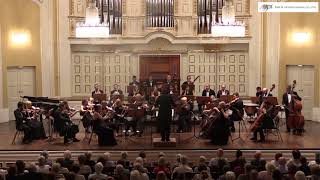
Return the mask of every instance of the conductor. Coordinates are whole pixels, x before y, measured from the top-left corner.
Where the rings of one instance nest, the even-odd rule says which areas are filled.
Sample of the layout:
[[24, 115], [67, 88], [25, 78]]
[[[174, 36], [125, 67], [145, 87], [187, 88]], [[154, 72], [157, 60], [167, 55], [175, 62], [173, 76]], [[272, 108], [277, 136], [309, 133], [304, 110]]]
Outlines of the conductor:
[[159, 107], [159, 127], [161, 135], [161, 141], [170, 141], [170, 128], [171, 118], [172, 106], [174, 106], [175, 105], [173, 100], [169, 93], [169, 89], [165, 89], [162, 94], [158, 97], [155, 103], [155, 107]]

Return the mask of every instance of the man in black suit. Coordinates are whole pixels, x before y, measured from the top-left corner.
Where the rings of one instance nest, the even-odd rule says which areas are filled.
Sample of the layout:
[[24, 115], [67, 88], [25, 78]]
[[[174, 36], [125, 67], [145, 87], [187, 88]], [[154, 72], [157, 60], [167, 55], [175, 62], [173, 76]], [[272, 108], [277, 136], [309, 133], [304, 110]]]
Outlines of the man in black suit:
[[256, 97], [258, 97], [262, 96], [262, 91], [260, 86], [259, 85], [256, 89]]
[[103, 90], [100, 89], [100, 85], [98, 83], [94, 85], [94, 91], [92, 93], [92, 97], [96, 94], [103, 94], [104, 93]]
[[230, 104], [230, 110], [232, 110], [232, 113], [230, 117], [231, 127], [231, 131], [233, 132], [235, 131], [234, 122], [235, 121], [241, 121], [243, 117], [244, 113], [244, 107], [243, 100], [239, 97], [239, 93], [238, 92], [234, 92], [236, 93], [233, 93], [234, 99]]
[[114, 88], [111, 92], [110, 96], [111, 94], [111, 96], [116, 95], [123, 95], [123, 91], [120, 89], [118, 84], [114, 84], [113, 88], [114, 86]]
[[285, 107], [286, 124], [287, 128], [287, 132], [290, 132], [291, 130], [288, 125], [288, 117], [290, 112], [290, 108], [294, 105], [293, 103], [293, 101], [294, 103], [293, 98], [295, 98], [300, 101], [302, 100], [300, 96], [296, 93], [298, 92], [293, 91], [292, 87], [293, 86], [289, 85], [288, 84], [286, 92], [283, 94], [282, 99], [282, 103]]
[[27, 144], [31, 143], [32, 139], [32, 130], [27, 121], [27, 119], [23, 111], [23, 104], [22, 102], [18, 102], [17, 106], [18, 108], [14, 111], [14, 115], [16, 120], [16, 130], [25, 132], [24, 133], [24, 137], [22, 142], [26, 144]]
[[[209, 97], [214, 98], [215, 96], [215, 91], [210, 88], [209, 84], [207, 84], [204, 86], [204, 90], [202, 92], [202, 96], [207, 97]], [[202, 106], [205, 104], [199, 104], [198, 102], [198, 109], [201, 114], [202, 112]]]
[[151, 74], [148, 78], [149, 79], [145, 82], [145, 86], [148, 87], [152, 87], [156, 85], [155, 80], [154, 82], [153, 78]]
[[222, 85], [221, 87], [221, 91], [220, 89], [217, 94], [217, 98], [219, 98], [224, 95], [229, 95], [230, 94], [229, 90], [226, 90], [226, 85]]
[[159, 107], [159, 127], [161, 135], [161, 141], [170, 141], [170, 127], [172, 116], [172, 106], [174, 106], [174, 102], [171, 96], [169, 95], [168, 90], [165, 90], [157, 99], [155, 103], [155, 107]]
[[133, 77], [132, 75], [132, 80], [129, 84], [129, 86], [134, 85], [134, 84], [138, 86], [141, 84], [137, 81], [137, 77], [134, 75]]

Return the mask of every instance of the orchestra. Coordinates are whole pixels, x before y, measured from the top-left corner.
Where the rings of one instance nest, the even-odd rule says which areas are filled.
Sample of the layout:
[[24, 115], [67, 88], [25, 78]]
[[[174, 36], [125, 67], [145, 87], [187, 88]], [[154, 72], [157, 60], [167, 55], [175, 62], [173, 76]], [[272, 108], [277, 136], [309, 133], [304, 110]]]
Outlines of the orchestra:
[[[119, 134], [120, 126], [124, 128], [125, 136], [142, 136], [145, 129], [146, 114], [156, 116], [162, 141], [170, 141], [170, 129], [172, 118], [177, 117], [176, 129], [178, 133], [190, 132], [192, 128], [191, 118], [195, 116], [200, 117], [200, 133], [201, 137], [208, 139], [214, 144], [223, 145], [228, 143], [228, 139], [231, 133], [235, 132], [235, 127], [234, 122], [244, 120], [245, 113], [255, 117], [250, 129], [253, 134], [252, 140], [255, 142], [265, 142], [264, 130], [275, 127], [280, 105], [273, 101], [271, 92], [275, 87], [274, 83], [270, 89], [266, 88], [256, 87], [256, 101], [254, 99], [247, 109], [244, 101], [236, 91], [230, 97], [230, 91], [226, 89], [226, 84], [220, 85], [221, 89], [216, 94], [209, 84], [205, 84], [203, 89], [195, 99], [196, 93], [194, 83], [200, 77], [196, 77], [193, 82], [190, 75], [187, 79], [180, 87], [182, 91], [177, 90], [177, 80], [174, 80], [171, 75], [167, 75], [165, 80], [161, 81], [155, 81], [151, 75], [147, 79], [140, 84], [136, 76], [132, 76], [132, 81], [128, 84], [132, 91], [128, 91], [128, 97], [124, 97], [124, 92], [120, 89], [118, 84], [114, 84], [109, 99], [99, 87], [99, 83], [94, 85], [94, 90], [91, 98], [86, 98], [82, 100], [80, 110], [78, 111], [71, 107], [66, 100], [60, 102], [50, 115], [54, 118], [54, 128], [64, 139], [65, 144], [80, 141], [75, 137], [79, 131], [79, 127], [72, 121], [72, 117], [78, 112], [80, 112], [81, 121], [86, 133], [97, 133], [99, 146], [116, 145]], [[43, 109], [33, 107], [31, 101], [26, 101], [25, 103], [19, 102], [18, 107], [14, 113], [16, 117], [16, 129], [24, 132], [23, 143], [29, 143], [34, 139], [45, 138], [46, 135], [43, 130], [42, 119], [42, 114], [45, 114]], [[304, 119], [301, 113], [302, 106], [300, 96], [293, 90], [296, 82], [292, 85], [288, 85], [287, 90], [283, 95], [282, 102], [285, 111], [287, 131], [293, 130], [294, 134], [302, 134], [304, 131]], [[93, 96], [97, 94], [105, 95], [103, 101], [97, 101], [93, 100]], [[193, 110], [194, 102], [198, 102], [198, 111]], [[257, 111], [247, 112], [249, 108]], [[258, 141], [258, 134], [261, 136]]]

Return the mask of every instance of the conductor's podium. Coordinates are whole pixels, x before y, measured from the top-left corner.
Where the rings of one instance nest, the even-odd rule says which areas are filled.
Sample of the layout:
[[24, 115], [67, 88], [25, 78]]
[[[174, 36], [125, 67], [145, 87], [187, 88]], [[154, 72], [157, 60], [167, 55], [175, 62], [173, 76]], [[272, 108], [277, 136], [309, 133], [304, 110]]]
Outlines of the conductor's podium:
[[153, 138], [153, 146], [156, 147], [176, 147], [177, 141], [176, 143], [176, 138], [170, 138], [170, 141], [161, 141], [161, 138]]

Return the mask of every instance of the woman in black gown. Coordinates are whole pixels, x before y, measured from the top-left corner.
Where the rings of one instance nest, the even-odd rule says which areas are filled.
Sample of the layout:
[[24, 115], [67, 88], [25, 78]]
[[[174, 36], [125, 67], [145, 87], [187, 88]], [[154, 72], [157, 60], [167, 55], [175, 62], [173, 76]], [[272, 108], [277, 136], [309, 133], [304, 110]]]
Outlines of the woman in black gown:
[[98, 104], [94, 106], [93, 123], [93, 132], [97, 134], [98, 136], [98, 142], [100, 146], [108, 146], [117, 145], [117, 143], [114, 134], [113, 129], [107, 126], [108, 123], [106, 122], [108, 119], [109, 118], [104, 118], [101, 116], [102, 106], [99, 104]]
[[217, 113], [216, 116], [214, 116], [215, 119], [210, 131], [211, 136], [211, 143], [215, 144], [216, 145], [224, 145], [228, 144], [228, 140], [230, 135], [229, 122], [228, 115], [225, 111], [225, 101], [224, 103], [223, 101], [219, 103], [218, 107], [214, 107], [213, 111], [214, 110]]

